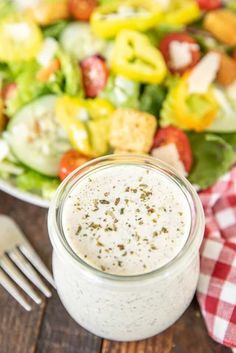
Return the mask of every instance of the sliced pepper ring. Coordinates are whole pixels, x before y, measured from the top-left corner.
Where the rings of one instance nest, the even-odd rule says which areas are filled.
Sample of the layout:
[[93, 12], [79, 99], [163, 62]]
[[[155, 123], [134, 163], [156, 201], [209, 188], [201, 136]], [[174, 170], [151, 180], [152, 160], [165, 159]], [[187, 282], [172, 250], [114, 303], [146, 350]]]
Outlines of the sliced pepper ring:
[[114, 109], [110, 103], [100, 98], [88, 100], [84, 100], [76, 97], [64, 96], [58, 98], [56, 105], [56, 116], [59, 122], [67, 133], [73, 147], [79, 152], [88, 157], [96, 157], [105, 153], [107, 149], [108, 142], [109, 122], [109, 117]]
[[140, 31], [145, 31], [151, 28], [156, 26], [161, 19], [163, 13], [160, 6], [153, 0], [126, 0], [121, 2], [119, 1], [112, 1], [104, 5], [97, 8], [93, 13], [90, 21], [92, 29], [95, 34], [103, 38], [110, 38], [114, 37], [123, 29], [128, 29]]
[[5, 18], [0, 24], [0, 61], [9, 62], [25, 60], [29, 60], [35, 57], [39, 51], [41, 47], [42, 43], [42, 34], [40, 29], [36, 23], [27, 17], [22, 16], [18, 15], [14, 15]]
[[114, 72], [136, 81], [139, 81], [149, 83], [161, 83], [167, 72], [165, 61], [160, 51], [154, 47], [146, 36], [138, 32], [129, 30], [124, 30], [118, 34], [112, 51], [111, 60], [111, 67]]
[[173, 90], [173, 109], [175, 116], [175, 120], [179, 125], [186, 129], [194, 130], [198, 132], [204, 131], [208, 126], [210, 126], [216, 116], [218, 109], [218, 105], [215, 98], [214, 93], [211, 87], [209, 89], [207, 93], [200, 95], [208, 103], [211, 108], [203, 117], [199, 117], [198, 112], [190, 111], [186, 100], [189, 95], [188, 88], [188, 82], [187, 82], [189, 75], [187, 72], [179, 81], [176, 86]]
[[162, 22], [163, 23], [177, 25], [185, 25], [190, 23], [198, 19], [201, 15], [201, 11], [196, 1], [192, 0], [175, 0], [170, 2], [170, 6], [168, 7], [167, 11], [163, 17]]

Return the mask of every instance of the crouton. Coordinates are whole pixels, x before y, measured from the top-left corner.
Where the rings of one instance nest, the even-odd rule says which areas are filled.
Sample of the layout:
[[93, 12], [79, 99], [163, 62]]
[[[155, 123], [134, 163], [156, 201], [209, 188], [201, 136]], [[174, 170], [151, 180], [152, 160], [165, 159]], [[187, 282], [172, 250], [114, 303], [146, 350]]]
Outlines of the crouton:
[[215, 38], [224, 43], [230, 45], [236, 45], [236, 14], [229, 10], [225, 9], [218, 9], [220, 10], [211, 11], [207, 13], [204, 20], [203, 27], [212, 34]]
[[227, 86], [233, 83], [236, 79], [236, 61], [234, 61], [231, 57], [224, 53], [220, 51], [218, 51], [216, 52], [220, 54], [220, 65], [217, 76], [217, 80], [221, 85], [226, 86]]
[[138, 111], [133, 109], [125, 108], [120, 108], [112, 113], [111, 119], [110, 140], [110, 144], [114, 150], [130, 152], [131, 153], [148, 153], [151, 147], [153, 142], [153, 138], [157, 125], [156, 119], [153, 115], [143, 112]]

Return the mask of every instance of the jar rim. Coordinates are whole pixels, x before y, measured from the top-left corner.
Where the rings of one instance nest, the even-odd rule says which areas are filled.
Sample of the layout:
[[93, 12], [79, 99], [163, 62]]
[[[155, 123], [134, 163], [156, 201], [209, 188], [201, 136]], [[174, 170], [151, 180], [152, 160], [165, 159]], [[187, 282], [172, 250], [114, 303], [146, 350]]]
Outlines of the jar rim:
[[[48, 215], [48, 226], [50, 239], [54, 249], [60, 252], [66, 254], [82, 269], [97, 277], [110, 280], [123, 281], [135, 281], [146, 278], [147, 279], [167, 272], [177, 266], [188, 253], [191, 257], [192, 251], [198, 251], [203, 237], [205, 223], [204, 218], [204, 214], [201, 202], [194, 188], [187, 179], [178, 173], [171, 167], [162, 161], [152, 157], [144, 155], [123, 154], [108, 155], [94, 159], [84, 164], [71, 173], [60, 185], [55, 194], [50, 204]], [[118, 164], [121, 165], [141, 165], [157, 170], [170, 178], [175, 182], [185, 195], [190, 206], [191, 220], [190, 229], [187, 240], [178, 254], [170, 261], [161, 267], [147, 273], [131, 275], [122, 275], [107, 273], [92, 266], [80, 258], [73, 250], [67, 241], [62, 225], [62, 210], [66, 198], [73, 186], [85, 177], [103, 167], [107, 167]]]

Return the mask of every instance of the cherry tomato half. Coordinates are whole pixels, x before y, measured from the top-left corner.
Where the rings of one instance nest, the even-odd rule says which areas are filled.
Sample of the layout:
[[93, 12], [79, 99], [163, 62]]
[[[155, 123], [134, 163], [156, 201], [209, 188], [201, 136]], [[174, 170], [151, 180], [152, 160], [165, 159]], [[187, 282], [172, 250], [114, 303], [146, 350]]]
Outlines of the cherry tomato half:
[[61, 160], [60, 165], [59, 173], [59, 177], [61, 180], [65, 179], [68, 175], [78, 167], [85, 163], [89, 160], [89, 158], [85, 156], [80, 154], [78, 151], [74, 150], [69, 150], [69, 151], [65, 153]]
[[95, 0], [69, 0], [68, 5], [70, 14], [76, 19], [82, 21], [89, 21], [91, 15], [93, 11], [96, 7], [97, 5], [97, 1]]
[[[160, 49], [163, 55], [167, 65], [170, 71], [174, 73], [178, 73], [182, 74], [182, 73], [196, 65], [199, 60], [201, 55], [200, 52], [199, 48], [197, 45], [197, 43], [188, 33], [184, 32], [175, 32], [173, 33], [168, 34], [161, 40], [160, 45]], [[191, 55], [191, 62], [187, 65], [178, 69], [174, 67], [172, 61], [171, 63], [170, 46], [173, 41], [174, 41], [181, 43], [186, 43], [195, 45], [191, 49], [190, 47]]]
[[87, 58], [86, 58], [81, 62], [80, 66], [81, 66], [83, 86], [85, 91], [86, 96], [91, 98], [96, 97], [105, 86], [106, 85], [109, 73], [105, 60], [98, 56], [92, 56]]
[[199, 6], [202, 10], [204, 10], [208, 11], [216, 9], [220, 7], [221, 7], [222, 3], [222, 1], [220, 0], [197, 0], [197, 2]]
[[152, 148], [156, 148], [162, 146], [162, 145], [171, 144], [171, 143], [175, 144], [177, 149], [179, 153], [179, 157], [180, 159], [183, 163], [186, 171], [189, 172], [191, 168], [192, 164], [192, 151], [191, 146], [189, 140], [187, 136], [183, 131], [176, 127], [168, 126], [169, 127], [161, 128], [159, 129], [154, 137], [153, 145]]

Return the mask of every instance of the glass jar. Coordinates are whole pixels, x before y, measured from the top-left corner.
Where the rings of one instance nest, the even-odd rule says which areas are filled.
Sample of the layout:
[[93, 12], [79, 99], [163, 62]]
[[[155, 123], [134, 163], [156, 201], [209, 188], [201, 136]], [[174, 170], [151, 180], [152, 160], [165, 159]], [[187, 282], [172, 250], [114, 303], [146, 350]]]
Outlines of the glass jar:
[[[53, 247], [53, 272], [59, 296], [67, 311], [77, 323], [96, 335], [113, 340], [127, 341], [144, 339], [159, 333], [171, 325], [179, 318], [189, 305], [195, 293], [199, 275], [199, 248], [202, 240], [204, 229], [204, 215], [199, 197], [190, 183], [161, 161], [145, 156], [123, 155], [111, 155], [96, 159], [79, 168], [62, 182], [56, 193], [49, 210], [48, 223], [49, 234]], [[111, 167], [118, 164], [140, 165], [157, 170], [177, 184], [187, 199], [191, 214], [191, 224], [189, 236], [184, 246], [175, 258], [161, 268], [149, 273], [132, 276], [122, 276], [105, 273], [90, 266], [75, 254], [69, 245], [63, 232], [62, 223], [62, 217], [63, 205], [69, 193], [80, 180], [101, 168]]]

